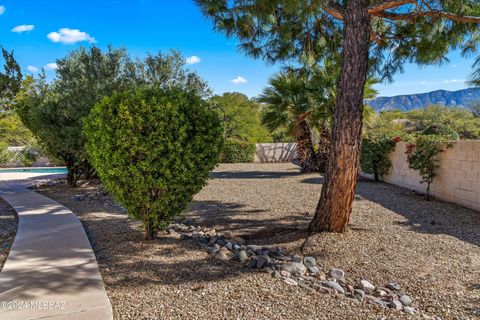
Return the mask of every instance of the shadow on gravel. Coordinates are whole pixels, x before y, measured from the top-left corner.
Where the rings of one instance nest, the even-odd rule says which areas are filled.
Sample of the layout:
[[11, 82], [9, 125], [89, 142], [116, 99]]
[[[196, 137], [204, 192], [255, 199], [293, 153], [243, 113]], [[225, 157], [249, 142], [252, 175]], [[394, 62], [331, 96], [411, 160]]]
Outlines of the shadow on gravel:
[[[357, 200], [364, 198], [376, 203], [392, 211], [405, 217], [408, 221], [399, 224], [421, 233], [440, 234], [446, 234], [474, 245], [480, 246], [480, 212], [453, 204], [435, 200], [427, 201], [421, 196], [407, 189], [381, 182], [377, 182], [364, 178], [360, 178], [356, 189]], [[323, 184], [323, 177], [317, 178], [308, 178], [301, 181], [302, 183], [315, 184]]]
[[480, 246], [480, 212], [453, 204], [435, 200], [427, 201], [421, 196], [409, 190], [381, 182], [376, 182], [365, 179], [361, 179], [357, 187], [357, 194], [364, 198], [377, 203], [390, 210], [405, 217], [408, 221], [397, 223], [400, 225], [409, 227], [410, 229], [421, 233], [438, 234], [446, 234], [476, 246]]
[[284, 216], [280, 219], [276, 218], [266, 219], [259, 217], [255, 218], [255, 214], [267, 212], [266, 210], [254, 210], [246, 208], [246, 206], [238, 203], [228, 203], [216, 201], [194, 201], [190, 207], [186, 222], [195, 225], [209, 227], [214, 227], [217, 231], [222, 232], [228, 230], [246, 239], [248, 243], [265, 245], [291, 242], [306, 237], [306, 228], [311, 217], [306, 214], [297, 214]]
[[271, 179], [287, 177], [296, 176], [300, 176], [304, 174], [296, 170], [294, 171], [229, 171], [211, 172], [209, 177], [220, 179]]

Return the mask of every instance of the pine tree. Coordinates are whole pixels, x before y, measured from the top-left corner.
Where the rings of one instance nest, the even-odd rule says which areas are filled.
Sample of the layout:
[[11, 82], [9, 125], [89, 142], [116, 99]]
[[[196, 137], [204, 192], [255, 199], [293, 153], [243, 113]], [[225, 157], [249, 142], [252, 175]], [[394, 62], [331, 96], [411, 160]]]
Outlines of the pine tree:
[[477, 0], [286, 0], [195, 0], [205, 15], [212, 18], [215, 29], [224, 32], [229, 36], [236, 36], [240, 42], [240, 49], [252, 57], [262, 58], [271, 63], [278, 61], [296, 59], [305, 64], [321, 64], [327, 60], [336, 59], [341, 52], [341, 68], [337, 88], [330, 158], [320, 200], [310, 227], [311, 232], [327, 231], [344, 232], [349, 221], [358, 176], [362, 126], [363, 92], [365, 82], [369, 73], [383, 79], [391, 80], [396, 71], [402, 71], [402, 66], [406, 61], [421, 64], [440, 64], [446, 61], [446, 54], [452, 49], [461, 48], [470, 49], [475, 48], [478, 37], [480, 21], [480, 5]]

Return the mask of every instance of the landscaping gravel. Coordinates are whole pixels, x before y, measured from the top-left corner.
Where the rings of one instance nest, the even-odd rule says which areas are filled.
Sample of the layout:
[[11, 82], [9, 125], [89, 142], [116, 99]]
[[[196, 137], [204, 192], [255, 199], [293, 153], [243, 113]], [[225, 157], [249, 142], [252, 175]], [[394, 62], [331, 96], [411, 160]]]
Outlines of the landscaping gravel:
[[15, 210], [4, 200], [0, 196], [0, 260], [0, 271], [1, 271], [6, 260], [15, 236], [18, 224], [18, 222]]
[[[123, 210], [96, 183], [69, 190], [64, 184], [40, 187], [38, 191], [68, 206], [79, 216], [92, 243], [113, 308], [115, 319], [427, 319], [480, 319], [480, 213], [451, 204], [435, 201], [428, 202], [413, 192], [390, 185], [363, 180], [358, 185], [349, 231], [344, 234], [322, 234], [310, 237], [305, 245], [306, 228], [312, 216], [320, 194], [321, 178], [316, 174], [299, 173], [297, 167], [290, 164], [224, 164], [217, 168], [210, 183], [197, 195], [183, 223], [213, 229], [230, 237], [241, 237], [249, 245], [280, 247], [282, 251], [299, 256], [291, 261], [303, 266], [307, 257], [308, 272], [318, 272], [315, 268], [330, 271], [332, 276], [340, 276], [342, 270], [347, 278], [385, 287], [375, 289], [383, 299], [393, 290], [400, 299], [391, 301], [387, 307], [382, 299], [372, 300], [364, 299], [366, 292], [357, 287], [353, 292], [356, 300], [336, 292], [338, 282], [327, 280], [333, 289], [312, 290], [288, 276], [290, 271], [304, 273], [303, 268], [276, 271], [271, 274], [244, 266], [245, 254], [234, 255], [222, 245], [205, 251], [194, 239], [180, 240], [181, 234], [175, 231], [159, 233], [158, 241], [144, 242], [140, 224], [127, 218]], [[404, 311], [394, 310], [411, 303]], [[367, 283], [362, 282], [366, 291], [371, 289]]]

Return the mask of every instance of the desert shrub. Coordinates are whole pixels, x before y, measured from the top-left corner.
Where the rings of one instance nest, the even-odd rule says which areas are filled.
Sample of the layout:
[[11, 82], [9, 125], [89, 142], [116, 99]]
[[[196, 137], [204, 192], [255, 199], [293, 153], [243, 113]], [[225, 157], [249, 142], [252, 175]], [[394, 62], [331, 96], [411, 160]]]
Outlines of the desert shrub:
[[378, 181], [380, 177], [387, 173], [391, 167], [391, 163], [388, 157], [389, 153], [395, 149], [395, 140], [388, 135], [374, 135], [376, 136], [371, 136], [362, 140], [360, 163], [362, 171], [369, 174], [374, 174], [375, 181]]
[[135, 90], [118, 93], [103, 98], [94, 108], [85, 121], [84, 133], [87, 139], [86, 147], [95, 168], [104, 185], [127, 210], [131, 216], [142, 221], [146, 231], [146, 239], [153, 239], [159, 229], [169, 224], [172, 219], [183, 211], [194, 195], [206, 184], [209, 173], [217, 163], [222, 144], [222, 129], [218, 117], [198, 95], [178, 89], [139, 88]]
[[245, 142], [231, 139], [225, 141], [221, 154], [220, 158], [220, 162], [225, 163], [244, 163], [253, 162], [256, 149], [256, 147], [254, 143]]
[[443, 136], [431, 134], [432, 135], [417, 135], [413, 142], [407, 145], [407, 149], [406, 151], [409, 168], [418, 171], [422, 179], [420, 182], [427, 184], [426, 192], [425, 196], [428, 201], [430, 198], [430, 187], [436, 175], [436, 171], [439, 166], [438, 154], [444, 151], [444, 148], [450, 147], [450, 145], [447, 138]]

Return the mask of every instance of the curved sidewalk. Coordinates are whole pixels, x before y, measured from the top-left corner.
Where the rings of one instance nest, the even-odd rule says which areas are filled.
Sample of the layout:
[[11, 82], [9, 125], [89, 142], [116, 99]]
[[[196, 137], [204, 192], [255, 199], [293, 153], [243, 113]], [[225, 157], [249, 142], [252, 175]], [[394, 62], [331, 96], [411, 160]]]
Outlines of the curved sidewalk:
[[79, 220], [69, 209], [50, 199], [25, 188], [46, 175], [8, 174], [0, 172], [0, 195], [17, 211], [19, 218], [17, 234], [6, 262], [0, 274], [0, 320], [19, 319], [82, 319], [97, 320], [112, 319], [112, 311], [91, 245]]

